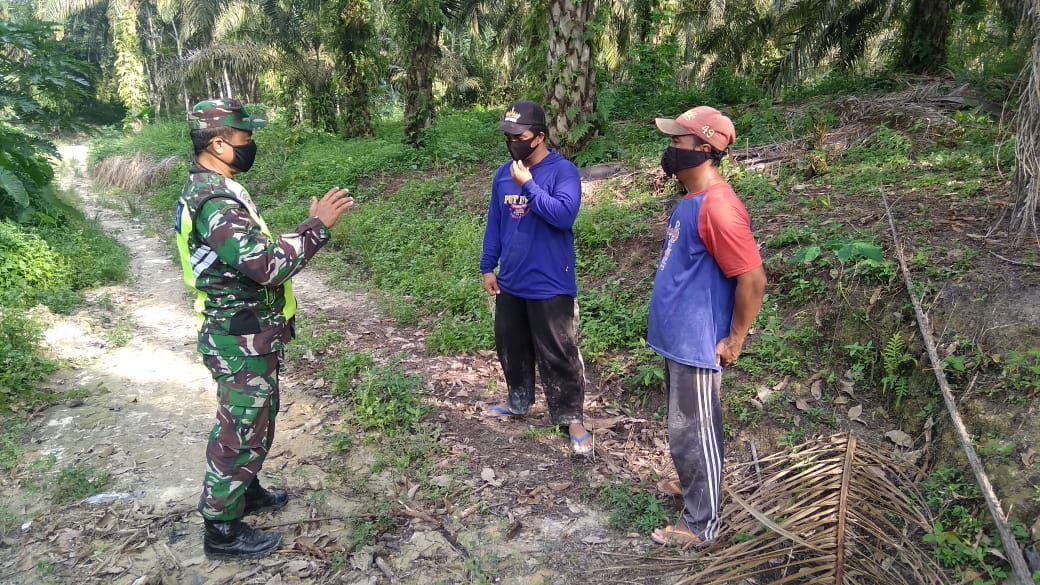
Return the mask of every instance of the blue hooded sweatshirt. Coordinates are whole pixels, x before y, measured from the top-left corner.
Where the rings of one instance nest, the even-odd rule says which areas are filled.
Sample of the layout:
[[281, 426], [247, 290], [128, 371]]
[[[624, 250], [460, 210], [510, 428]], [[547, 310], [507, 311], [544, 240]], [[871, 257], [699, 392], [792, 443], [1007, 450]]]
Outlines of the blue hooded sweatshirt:
[[530, 300], [542, 300], [561, 295], [576, 297], [577, 291], [574, 269], [575, 259], [573, 225], [579, 211], [581, 195], [580, 175], [575, 165], [550, 148], [549, 155], [531, 168], [532, 178], [519, 188], [512, 179], [508, 163], [501, 166], [494, 177], [480, 264], [481, 274], [492, 272], [498, 266], [497, 283], [508, 294]]

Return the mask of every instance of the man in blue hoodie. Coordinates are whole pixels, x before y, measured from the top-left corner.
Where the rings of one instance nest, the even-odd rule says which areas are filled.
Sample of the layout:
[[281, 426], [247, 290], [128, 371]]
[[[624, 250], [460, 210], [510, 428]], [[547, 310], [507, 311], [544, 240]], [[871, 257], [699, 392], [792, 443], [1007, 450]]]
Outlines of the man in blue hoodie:
[[535, 400], [535, 368], [537, 364], [552, 424], [568, 425], [572, 452], [583, 455], [593, 453], [592, 435], [583, 427], [584, 367], [577, 340], [578, 314], [573, 225], [579, 210], [581, 195], [580, 175], [574, 164], [548, 147], [544, 112], [539, 105], [529, 101], [515, 101], [507, 109], [498, 128], [503, 134], [513, 161], [500, 166], [494, 178], [480, 265], [485, 291], [495, 298], [495, 335], [497, 352], [508, 385], [506, 404], [495, 405], [481, 413], [486, 417], [508, 417], [524, 415]]

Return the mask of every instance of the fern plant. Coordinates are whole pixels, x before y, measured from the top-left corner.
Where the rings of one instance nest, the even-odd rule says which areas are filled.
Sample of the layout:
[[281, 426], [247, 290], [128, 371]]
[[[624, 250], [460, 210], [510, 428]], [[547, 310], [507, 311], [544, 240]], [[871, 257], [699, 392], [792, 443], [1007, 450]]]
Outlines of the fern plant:
[[885, 371], [885, 375], [882, 379], [882, 392], [886, 393], [890, 390], [894, 391], [896, 398], [896, 408], [900, 405], [901, 401], [909, 392], [909, 379], [905, 372], [908, 365], [916, 365], [916, 360], [910, 355], [907, 345], [900, 332], [895, 332], [882, 349], [882, 361]]

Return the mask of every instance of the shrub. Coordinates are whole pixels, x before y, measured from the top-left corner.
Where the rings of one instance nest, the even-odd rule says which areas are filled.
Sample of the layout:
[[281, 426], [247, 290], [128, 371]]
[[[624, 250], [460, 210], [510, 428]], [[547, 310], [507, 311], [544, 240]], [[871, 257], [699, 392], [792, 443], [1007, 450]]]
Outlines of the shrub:
[[51, 372], [55, 369], [56, 364], [40, 355], [41, 329], [38, 323], [20, 314], [18, 310], [6, 309], [0, 306], [0, 405], [7, 406], [14, 398], [27, 394], [27, 390], [31, 390]]
[[420, 395], [424, 387], [421, 376], [404, 373], [399, 366], [401, 355], [386, 364], [369, 366], [371, 357], [366, 354], [355, 354], [341, 360], [333, 367], [337, 374], [332, 388], [335, 392], [348, 398], [352, 404], [357, 423], [364, 430], [378, 430], [383, 436], [392, 437], [416, 430], [425, 414], [430, 410], [429, 406], [422, 403]]
[[4, 299], [6, 304], [18, 304], [31, 306], [34, 296], [30, 294], [30, 298], [25, 298], [27, 291], [46, 292], [70, 286], [72, 281], [72, 269], [67, 258], [53, 250], [47, 242], [36, 234], [9, 221], [0, 221], [0, 298]]

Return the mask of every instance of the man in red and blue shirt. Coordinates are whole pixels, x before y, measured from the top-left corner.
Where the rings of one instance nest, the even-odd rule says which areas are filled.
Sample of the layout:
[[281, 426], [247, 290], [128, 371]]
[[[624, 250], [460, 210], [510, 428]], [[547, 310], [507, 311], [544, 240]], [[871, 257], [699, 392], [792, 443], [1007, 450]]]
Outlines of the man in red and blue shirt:
[[762, 306], [766, 277], [746, 207], [718, 171], [727, 148], [735, 141], [735, 129], [730, 119], [714, 108], [700, 105], [674, 119], [658, 118], [655, 125], [672, 139], [662, 159], [662, 169], [681, 183], [686, 193], [672, 211], [655, 279], [649, 312], [648, 345], [665, 359], [665, 380], [668, 409], [669, 448], [679, 479], [662, 481], [661, 488], [684, 498], [685, 510], [679, 523], [653, 531], [652, 538], [661, 544], [703, 545], [718, 537], [723, 451], [723, 425], [720, 397], [722, 370], [737, 360], [750, 327]]

